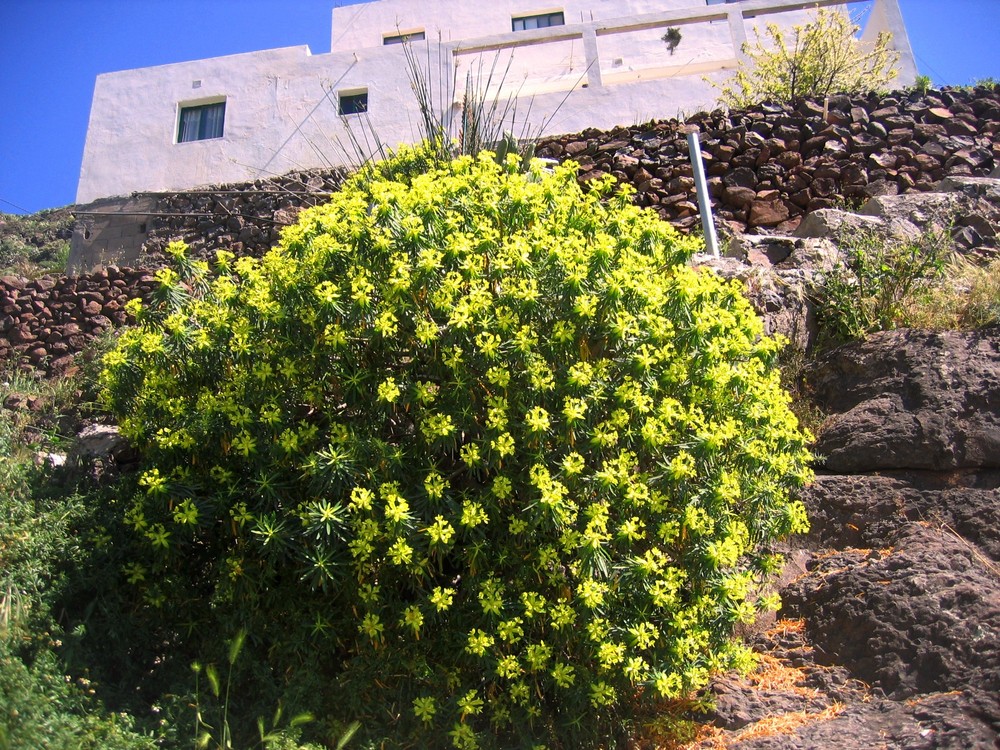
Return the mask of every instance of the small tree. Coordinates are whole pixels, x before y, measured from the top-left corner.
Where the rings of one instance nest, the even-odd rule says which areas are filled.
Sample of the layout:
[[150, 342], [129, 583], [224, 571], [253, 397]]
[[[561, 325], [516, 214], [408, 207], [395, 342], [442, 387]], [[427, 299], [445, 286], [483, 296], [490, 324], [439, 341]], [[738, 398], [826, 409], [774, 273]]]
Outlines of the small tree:
[[793, 26], [790, 41], [776, 24], [767, 24], [764, 40], [757, 31], [755, 43], [745, 42], [741, 49], [748, 59], [731, 79], [721, 86], [720, 103], [733, 108], [744, 108], [766, 100], [792, 102], [802, 98], [818, 98], [834, 93], [854, 93], [885, 88], [897, 74], [898, 53], [890, 49], [891, 33], [880, 32], [873, 45], [862, 44], [855, 35], [860, 28], [843, 12], [818, 9], [815, 18], [807, 24]]
[[668, 27], [667, 32], [660, 38], [666, 45], [670, 54], [673, 55], [675, 50], [679, 45], [682, 39], [682, 35], [680, 31], [677, 27]]

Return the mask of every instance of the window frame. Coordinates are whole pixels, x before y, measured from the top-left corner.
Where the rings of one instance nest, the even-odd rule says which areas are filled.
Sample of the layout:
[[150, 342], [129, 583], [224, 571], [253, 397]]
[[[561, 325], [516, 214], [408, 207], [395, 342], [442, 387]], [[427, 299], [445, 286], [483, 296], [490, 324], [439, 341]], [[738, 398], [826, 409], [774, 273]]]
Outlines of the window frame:
[[[220, 139], [225, 137], [227, 99], [223, 97], [217, 97], [210, 99], [178, 103], [176, 123], [174, 134], [174, 142], [178, 144]], [[194, 137], [185, 138], [185, 119], [186, 113], [198, 112], [197, 132]], [[212, 119], [204, 117], [204, 113], [217, 108], [221, 114], [217, 126], [217, 133], [208, 131]]]
[[[369, 112], [369, 92], [368, 88], [359, 88], [357, 89], [349, 89], [338, 91], [338, 116], [344, 117], [364, 114]], [[345, 101], [352, 103], [351, 111], [345, 111]], [[363, 102], [363, 108], [358, 108], [353, 104]]]
[[[533, 14], [529, 14], [511, 17], [512, 32], [534, 30], [565, 25], [565, 15], [563, 10]], [[534, 21], [535, 25], [529, 26], [524, 23], [527, 21]], [[544, 25], [539, 25], [538, 22], [543, 19], [545, 20]], [[558, 17], [557, 21], [554, 20]]]

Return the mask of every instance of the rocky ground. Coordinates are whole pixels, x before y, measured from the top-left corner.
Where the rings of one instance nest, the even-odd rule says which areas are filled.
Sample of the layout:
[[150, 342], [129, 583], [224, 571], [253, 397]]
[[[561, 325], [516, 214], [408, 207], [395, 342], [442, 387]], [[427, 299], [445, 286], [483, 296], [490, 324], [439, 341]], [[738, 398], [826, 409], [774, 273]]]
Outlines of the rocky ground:
[[812, 366], [807, 378], [818, 404], [829, 412], [814, 451], [822, 457], [817, 479], [804, 494], [813, 529], [789, 551], [790, 565], [780, 589], [784, 603], [777, 624], [752, 640], [763, 661], [759, 673], [746, 678], [724, 677], [713, 684], [716, 707], [694, 748], [906, 749], [1000, 747], [1000, 329], [976, 333], [891, 331], [828, 353]]

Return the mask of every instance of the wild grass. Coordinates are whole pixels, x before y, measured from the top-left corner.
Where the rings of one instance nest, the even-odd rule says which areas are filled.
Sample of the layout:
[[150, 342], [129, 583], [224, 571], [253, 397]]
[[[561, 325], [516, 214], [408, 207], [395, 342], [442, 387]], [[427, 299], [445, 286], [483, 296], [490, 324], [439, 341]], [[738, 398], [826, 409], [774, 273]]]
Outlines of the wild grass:
[[1000, 323], [1000, 257], [986, 260], [957, 252], [947, 232], [927, 232], [913, 241], [888, 240], [873, 234], [863, 234], [841, 240], [846, 261], [826, 276], [817, 300], [821, 347], [865, 338], [874, 332], [899, 328], [914, 328], [936, 330], [978, 330]]
[[60, 455], [67, 449], [72, 415], [81, 411], [80, 393], [73, 378], [61, 378], [41, 379], [15, 369], [0, 373], [0, 483], [11, 482], [24, 475], [25, 467], [43, 462], [46, 455]]
[[981, 264], [961, 255], [955, 255], [943, 266], [940, 276], [932, 283], [914, 291], [904, 299], [900, 307], [898, 322], [907, 327], [938, 330], [976, 330], [1000, 323], [1000, 257]]
[[840, 240], [845, 261], [826, 276], [817, 302], [821, 345], [832, 345], [864, 338], [873, 332], [905, 326], [904, 311], [908, 309], [917, 295], [926, 293], [941, 276], [950, 247], [947, 235], [928, 231], [918, 239], [913, 241], [889, 240], [877, 233], [858, 233]]
[[64, 209], [52, 209], [28, 215], [21, 215], [0, 213], [0, 275], [16, 275], [32, 278], [46, 274], [65, 271], [70, 249], [70, 238], [75, 217]]

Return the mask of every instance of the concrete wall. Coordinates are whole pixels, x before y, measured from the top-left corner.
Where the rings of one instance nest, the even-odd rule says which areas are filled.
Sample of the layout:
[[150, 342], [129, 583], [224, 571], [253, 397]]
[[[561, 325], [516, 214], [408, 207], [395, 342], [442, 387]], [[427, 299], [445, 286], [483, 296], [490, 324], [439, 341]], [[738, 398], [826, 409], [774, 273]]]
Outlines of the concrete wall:
[[[406, 79], [381, 73], [399, 69], [404, 61], [400, 47], [373, 50], [360, 56], [344, 53], [314, 56], [303, 46], [105, 74], [97, 78], [76, 202], [137, 191], [175, 190], [201, 185], [246, 181], [303, 168], [347, 163], [350, 159], [350, 141], [344, 119], [338, 117], [336, 91], [366, 86], [370, 91], [371, 119], [379, 121], [383, 137], [395, 144], [409, 137], [408, 122], [398, 122], [395, 103], [410, 95]], [[176, 142], [180, 106], [223, 97], [226, 102], [225, 129], [223, 138], [182, 143]], [[357, 116], [348, 119], [359, 132], [367, 118]]]
[[[100, 75], [97, 80], [77, 197], [78, 203], [136, 191], [178, 190], [206, 184], [252, 180], [298, 169], [356, 164], [388, 147], [420, 139], [419, 112], [412, 94], [403, 46], [381, 44], [385, 35], [423, 30], [428, 40], [412, 45], [438, 95], [434, 101], [443, 119], [458, 119], [467, 77], [488, 96], [518, 97], [503, 126], [517, 135], [564, 133], [676, 116], [710, 106], [718, 93], [704, 79], [723, 81], [735, 67], [749, 26], [773, 21], [783, 27], [802, 21], [815, 5], [844, 6], [833, 0], [757, 0], [707, 5], [697, 0], [588, 0], [556, 6], [529, 5], [525, 0], [504, 0], [486, 4], [437, 0], [380, 0], [334, 9], [331, 53], [314, 56], [307, 47], [294, 47]], [[223, 138], [177, 144], [178, 114], [182, 106], [224, 100], [227, 106]], [[914, 68], [896, 0], [876, 0], [872, 17], [879, 26], [891, 26], [907, 61], [901, 83]], [[562, 10], [565, 26], [512, 33], [511, 17]], [[369, 110], [365, 115], [337, 116], [339, 93], [368, 91]], [[680, 26], [683, 39], [672, 56], [660, 38], [669, 26]]]
[[126, 198], [102, 199], [73, 209], [78, 221], [74, 226], [66, 272], [74, 276], [111, 264], [137, 267], [156, 211], [156, 199], [146, 196], [134, 196]]

